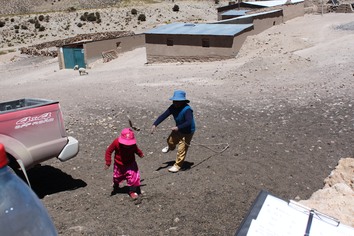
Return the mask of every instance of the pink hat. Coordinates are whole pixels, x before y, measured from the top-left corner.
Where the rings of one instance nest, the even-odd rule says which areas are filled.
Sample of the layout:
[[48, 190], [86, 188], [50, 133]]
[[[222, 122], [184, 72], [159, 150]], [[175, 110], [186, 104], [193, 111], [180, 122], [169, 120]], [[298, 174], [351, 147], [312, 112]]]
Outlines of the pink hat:
[[125, 145], [132, 145], [136, 144], [136, 141], [133, 130], [130, 129], [130, 128], [127, 128], [123, 129], [119, 138], [118, 137], [118, 142]]

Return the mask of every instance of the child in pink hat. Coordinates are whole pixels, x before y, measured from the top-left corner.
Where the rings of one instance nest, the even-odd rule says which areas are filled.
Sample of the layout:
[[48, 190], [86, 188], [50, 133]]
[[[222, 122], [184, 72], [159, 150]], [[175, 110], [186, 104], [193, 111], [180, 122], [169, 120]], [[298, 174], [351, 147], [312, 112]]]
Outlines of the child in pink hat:
[[135, 158], [136, 153], [140, 158], [144, 157], [143, 152], [137, 147], [135, 136], [133, 131], [129, 128], [124, 128], [119, 137], [114, 140], [108, 147], [105, 153], [105, 171], [109, 168], [111, 164], [111, 156], [114, 151], [113, 187], [112, 196], [119, 191], [119, 184], [125, 180], [126, 180], [129, 188], [129, 194], [132, 199], [135, 200], [139, 197], [137, 190], [138, 191], [140, 187], [140, 175], [138, 167]]

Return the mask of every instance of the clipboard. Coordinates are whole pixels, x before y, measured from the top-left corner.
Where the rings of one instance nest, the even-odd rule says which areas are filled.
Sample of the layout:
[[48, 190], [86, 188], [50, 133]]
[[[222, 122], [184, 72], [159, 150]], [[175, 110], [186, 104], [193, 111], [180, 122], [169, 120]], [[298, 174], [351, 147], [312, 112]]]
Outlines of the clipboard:
[[246, 236], [250, 226], [253, 219], [256, 219], [261, 209], [266, 198], [270, 193], [265, 190], [261, 190], [252, 204], [246, 216], [241, 223], [241, 225], [238, 229], [235, 235], [236, 236]]
[[291, 200], [287, 201], [281, 199], [262, 189], [256, 198], [239, 228], [236, 232], [235, 236], [285, 236], [283, 235], [292, 236], [354, 236], [354, 228], [343, 224], [337, 219], [313, 209], [309, 208]]

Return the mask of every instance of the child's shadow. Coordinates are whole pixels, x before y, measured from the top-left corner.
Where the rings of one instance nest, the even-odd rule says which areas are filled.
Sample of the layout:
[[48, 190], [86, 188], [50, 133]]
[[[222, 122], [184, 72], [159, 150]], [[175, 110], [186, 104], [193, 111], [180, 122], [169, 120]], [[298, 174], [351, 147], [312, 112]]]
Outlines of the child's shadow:
[[[113, 196], [117, 194], [129, 194], [130, 190], [130, 187], [128, 186], [123, 186], [125, 187], [114, 188], [112, 191], [110, 196]], [[143, 186], [147, 186], [145, 184], [141, 184], [138, 188], [137, 186], [136, 192], [139, 194], [141, 194], [141, 188], [139, 187]], [[140, 181], [142, 182], [145, 180], [143, 179]]]
[[128, 194], [129, 192], [129, 187], [127, 186], [123, 186], [125, 187], [116, 188], [118, 189], [113, 189], [111, 193], [111, 196], [118, 194]]
[[[184, 171], [191, 169], [191, 167], [195, 164], [192, 162], [185, 161], [183, 164], [182, 168], [179, 170]], [[173, 166], [175, 162], [173, 161], [170, 161], [162, 163], [166, 165], [165, 166], [161, 166], [156, 169], [155, 171], [160, 171], [158, 170], [169, 168], [167, 167]]]

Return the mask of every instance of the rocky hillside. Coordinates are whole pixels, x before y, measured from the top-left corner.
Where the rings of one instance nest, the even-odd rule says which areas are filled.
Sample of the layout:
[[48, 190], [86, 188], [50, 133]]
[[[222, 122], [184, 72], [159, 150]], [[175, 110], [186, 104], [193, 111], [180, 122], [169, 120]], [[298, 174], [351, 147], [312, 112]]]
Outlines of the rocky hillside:
[[[130, 5], [131, 6], [136, 6], [143, 5], [149, 3], [170, 2], [174, 2], [179, 3], [182, 1], [168, 0], [141, 0], [143, 1], [135, 0], [0, 0], [1, 7], [0, 10], [0, 15], [11, 15], [20, 14], [53, 12], [58, 11], [65, 11], [75, 9], [77, 10], [82, 9], [94, 9], [110, 7], [117, 7]], [[316, 10], [324, 4], [326, 10], [328, 5], [331, 5], [331, 1], [313, 0], [305, 0], [305, 8], [310, 8]], [[196, 0], [202, 2], [209, 2], [216, 3], [214, 2], [224, 3], [228, 4], [229, 1], [221, 0]], [[352, 3], [352, 0], [338, 0], [339, 4], [348, 3]], [[245, 1], [255, 1], [253, 0], [242, 0]]]
[[37, 12], [60, 11], [71, 9], [80, 9], [101, 8], [110, 6], [114, 6], [122, 2], [118, 0], [10, 0], [12, 1], [6, 0], [0, 0], [1, 7], [0, 10], [0, 15], [19, 14], [32, 13]]
[[[30, 46], [45, 42], [70, 38], [83, 34], [124, 31], [131, 31], [135, 33], [142, 33], [159, 25], [174, 22], [186, 22], [199, 23], [212, 22], [217, 20], [217, 8], [229, 4], [229, 0], [146, 0], [142, 1], [136, 0], [25, 0], [0, 0], [1, 7], [0, 10], [0, 45], [1, 51], [12, 50], [24, 46]], [[323, 3], [319, 0], [305, 0], [305, 13], [317, 13], [323, 11], [322, 7], [318, 7]], [[324, 8], [327, 12], [331, 8], [331, 3], [326, 3]], [[176, 4], [178, 7], [178, 11], [173, 10]], [[342, 3], [350, 0], [338, 0]]]
[[[28, 14], [0, 16], [0, 48], [5, 49], [24, 46], [29, 46], [40, 43], [72, 37], [81, 34], [86, 34], [121, 31], [132, 31], [135, 33], [141, 33], [158, 25], [173, 22], [183, 21], [184, 22], [200, 22], [213, 21], [217, 20], [217, 13], [216, 8], [228, 2], [221, 2], [217, 5], [212, 1], [181, 1], [177, 2], [167, 1], [151, 4], [140, 3], [135, 5], [132, 1], [130, 4], [112, 7], [79, 10], [74, 7], [63, 11], [34, 13]], [[173, 8], [177, 3], [179, 7], [179, 11], [174, 11]], [[87, 3], [96, 1], [86, 1], [86, 6], [93, 6]], [[108, 1], [97, 1], [101, 4]], [[34, 4], [30, 8], [35, 9]], [[79, 1], [71, 1], [74, 3]], [[65, 0], [60, 0], [60, 3]], [[38, 0], [33, 2], [40, 2]], [[69, 3], [66, 7], [70, 6]]]

